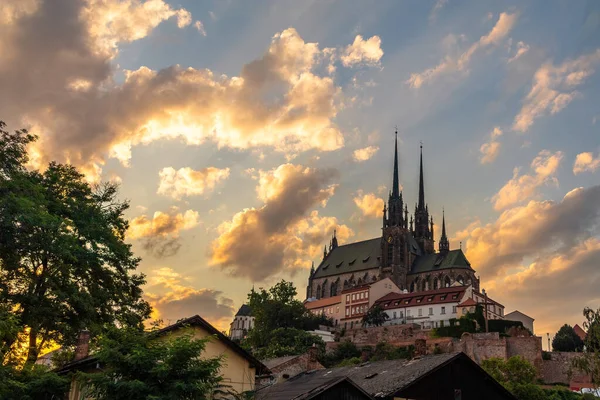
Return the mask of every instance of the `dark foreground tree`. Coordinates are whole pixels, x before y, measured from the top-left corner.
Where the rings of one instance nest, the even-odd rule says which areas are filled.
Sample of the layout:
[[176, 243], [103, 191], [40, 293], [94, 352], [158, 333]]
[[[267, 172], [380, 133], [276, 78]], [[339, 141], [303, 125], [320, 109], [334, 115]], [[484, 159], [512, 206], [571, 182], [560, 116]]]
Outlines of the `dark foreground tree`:
[[552, 347], [554, 351], [571, 352], [579, 352], [583, 350], [584, 343], [571, 326], [567, 324], [564, 324], [555, 335], [552, 342]]
[[592, 382], [597, 390], [600, 388], [600, 309], [596, 310], [586, 307], [583, 312], [585, 319], [583, 326], [587, 331], [585, 343], [585, 350], [580, 357], [578, 357], [572, 361], [571, 372], [584, 373], [591, 377]]
[[80, 330], [86, 328], [96, 335], [110, 325], [141, 326], [143, 320], [149, 316], [149, 304], [142, 299], [141, 285], [145, 282], [143, 275], [134, 273], [139, 262], [124, 239], [128, 224], [123, 215], [129, 203], [117, 200], [117, 187], [111, 183], [92, 187], [74, 167], [53, 163], [42, 173], [26, 170], [27, 157], [26, 146], [36, 138], [23, 130], [10, 133], [4, 130], [4, 124], [0, 122], [0, 302], [9, 312], [5, 316], [16, 324], [19, 334], [1, 338], [3, 363], [16, 353], [20, 339], [25, 340], [26, 358], [28, 365], [34, 363], [40, 350], [50, 343], [64, 345], [73, 344]]
[[45, 400], [62, 399], [69, 388], [70, 380], [68, 377], [60, 376], [52, 372], [45, 366], [36, 365], [31, 368], [21, 369], [17, 369], [10, 366], [0, 365], [0, 399], [5, 400]]
[[381, 326], [390, 318], [380, 305], [376, 305], [371, 307], [368, 311], [364, 316], [362, 320], [362, 327], [369, 326]]
[[224, 391], [219, 374], [222, 361], [221, 357], [206, 358], [203, 354], [208, 339], [194, 339], [191, 335], [175, 336], [166, 335], [158, 337], [133, 328], [126, 329], [111, 329], [99, 339], [99, 350], [96, 354], [101, 366], [100, 372], [86, 374], [81, 372], [76, 378], [83, 384], [85, 396], [99, 400], [173, 400], [180, 399], [197, 400], [210, 399], [215, 391]]
[[250, 307], [255, 318], [254, 328], [250, 330], [246, 338], [242, 341], [242, 345], [256, 353], [259, 358], [267, 358], [304, 353], [315, 343], [322, 352], [325, 344], [321, 338], [305, 331], [315, 329], [320, 321], [331, 322], [313, 314], [296, 298], [297, 292], [292, 283], [283, 280], [267, 290], [261, 288], [258, 292], [253, 289], [248, 296]]

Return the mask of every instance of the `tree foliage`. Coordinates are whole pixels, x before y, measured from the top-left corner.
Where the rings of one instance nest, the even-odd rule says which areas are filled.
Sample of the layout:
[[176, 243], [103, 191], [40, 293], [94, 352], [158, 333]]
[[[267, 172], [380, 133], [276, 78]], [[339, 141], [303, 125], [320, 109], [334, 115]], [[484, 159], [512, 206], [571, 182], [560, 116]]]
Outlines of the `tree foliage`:
[[250, 307], [255, 318], [254, 326], [242, 342], [243, 346], [250, 349], [260, 358], [268, 358], [289, 355], [301, 354], [305, 352], [315, 343], [323, 353], [324, 349], [324, 343], [321, 338], [306, 332], [306, 330], [315, 330], [320, 322], [331, 322], [321, 316], [315, 316], [296, 298], [297, 292], [292, 283], [283, 280], [267, 290], [261, 289], [257, 291], [253, 289], [248, 296]]
[[583, 325], [587, 332], [585, 343], [585, 350], [580, 357], [575, 358], [572, 362], [571, 369], [571, 374], [574, 372], [582, 372], [591, 377], [592, 382], [596, 388], [600, 388], [600, 309], [596, 310], [586, 307], [583, 312], [583, 314], [586, 320]]
[[17, 369], [12, 366], [0, 364], [0, 399], [7, 400], [48, 400], [64, 398], [64, 393], [68, 390], [70, 383], [69, 377], [60, 376], [50, 371], [44, 366], [36, 365], [31, 368], [21, 369]]
[[43, 172], [25, 170], [27, 159], [26, 146], [37, 138], [24, 130], [8, 133], [0, 122], [0, 301], [9, 315], [0, 314], [0, 324], [16, 324], [19, 335], [10, 334], [1, 338], [3, 362], [18, 345], [19, 338], [25, 338], [27, 351], [26, 358], [29, 364], [35, 361], [40, 350], [50, 342], [67, 345], [74, 342], [79, 331], [86, 328], [94, 334], [100, 333], [109, 325], [140, 326], [149, 313], [150, 307], [142, 298], [141, 286], [145, 281], [143, 275], [134, 273], [139, 262], [123, 239], [129, 224], [123, 215], [129, 203], [117, 200], [117, 186], [108, 183], [92, 187], [73, 166], [53, 163]]
[[363, 316], [362, 323], [362, 327], [369, 326], [380, 326], [384, 324], [389, 318], [388, 314], [387, 314], [379, 304], [377, 304], [369, 309], [367, 313]]
[[579, 337], [571, 326], [565, 323], [558, 331], [555, 335], [552, 342], [552, 347], [554, 351], [571, 352], [578, 352], [582, 351], [584, 345], [583, 340]]
[[111, 329], [99, 339], [99, 350], [96, 354], [102, 368], [100, 372], [78, 374], [77, 379], [81, 381], [87, 396], [99, 400], [141, 400], [210, 399], [213, 393], [221, 388], [221, 380], [219, 372], [223, 361], [221, 357], [207, 358], [202, 356], [208, 339], [195, 339], [190, 335], [158, 337], [135, 328], [126, 328], [122, 329]]

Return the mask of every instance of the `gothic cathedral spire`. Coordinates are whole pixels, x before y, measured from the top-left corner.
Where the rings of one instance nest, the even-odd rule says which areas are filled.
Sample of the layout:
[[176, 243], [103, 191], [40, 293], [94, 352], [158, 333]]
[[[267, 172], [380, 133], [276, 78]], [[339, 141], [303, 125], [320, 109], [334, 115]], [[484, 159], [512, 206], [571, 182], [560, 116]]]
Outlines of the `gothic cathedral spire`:
[[387, 210], [387, 219], [384, 219], [384, 227], [395, 226], [404, 227], [405, 223], [403, 219], [403, 205], [402, 192], [400, 191], [399, 176], [398, 149], [398, 140], [397, 138], [398, 132], [396, 129], [395, 134], [394, 161], [392, 190], [390, 191]]
[[400, 195], [399, 186], [399, 181], [398, 168], [399, 170], [398, 161], [398, 142], [397, 138], [398, 132], [396, 129], [395, 134], [395, 146], [394, 161], [393, 180], [392, 197], [397, 199]]
[[443, 209], [442, 230], [442, 232], [439, 244], [439, 252], [442, 253], [447, 253], [449, 250], [449, 242], [446, 234], [445, 219], [445, 214]]
[[428, 211], [428, 207], [425, 201], [424, 188], [423, 156], [423, 147], [421, 143], [420, 148], [420, 160], [419, 193], [418, 202], [415, 209], [415, 223], [414, 228], [415, 238], [420, 245], [422, 251], [426, 254], [430, 254], [435, 252], [433, 245], [432, 229], [432, 225], [430, 229], [430, 220]]
[[421, 209], [425, 209], [425, 205], [424, 184], [423, 163], [423, 150], [422, 152], [423, 147], [421, 143], [420, 148], [420, 168], [419, 189], [419, 195], [418, 208]]

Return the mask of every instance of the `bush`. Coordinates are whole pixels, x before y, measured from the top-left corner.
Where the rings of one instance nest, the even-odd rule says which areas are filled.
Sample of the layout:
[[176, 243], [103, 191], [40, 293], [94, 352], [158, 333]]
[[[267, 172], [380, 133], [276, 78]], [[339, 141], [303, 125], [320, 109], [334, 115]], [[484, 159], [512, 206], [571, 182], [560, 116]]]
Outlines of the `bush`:
[[507, 333], [508, 329], [515, 327], [519, 327], [524, 329], [522, 322], [518, 321], [500, 320], [488, 320], [488, 331], [491, 332]]
[[334, 351], [321, 357], [320, 362], [326, 367], [331, 367], [337, 365], [344, 360], [347, 360], [353, 358], [358, 358], [361, 356], [361, 352], [354, 343], [348, 340], [344, 341], [341, 341]]
[[545, 360], [550, 360], [552, 359], [551, 356], [550, 352], [546, 351], [542, 351], [542, 359]]
[[337, 367], [341, 367], [348, 366], [357, 365], [361, 363], [362, 362], [360, 358], [358, 357], [351, 357], [353, 358], [342, 360], [339, 364], [338, 362]]
[[409, 359], [413, 357], [414, 351], [414, 346], [402, 347], [397, 347], [390, 344], [383, 342], [377, 344], [369, 361], [393, 360], [396, 359]]

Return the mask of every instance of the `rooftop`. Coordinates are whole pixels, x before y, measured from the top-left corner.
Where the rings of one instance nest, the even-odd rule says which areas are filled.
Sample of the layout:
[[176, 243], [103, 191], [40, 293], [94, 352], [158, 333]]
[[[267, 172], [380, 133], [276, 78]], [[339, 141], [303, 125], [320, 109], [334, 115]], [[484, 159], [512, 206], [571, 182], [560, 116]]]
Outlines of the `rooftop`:
[[337, 296], [335, 296], [321, 299], [312, 301], [306, 301], [304, 304], [307, 309], [315, 309], [332, 305], [337, 304], [341, 302], [341, 295]]
[[429, 291], [408, 293], [390, 293], [377, 300], [374, 304], [378, 304], [384, 309], [390, 309], [420, 305], [434, 304], [455, 303], [460, 301], [464, 295], [467, 288], [467, 286], [457, 286]]

